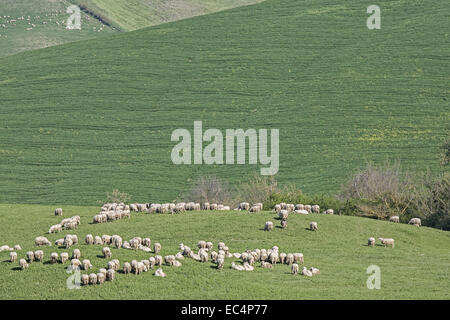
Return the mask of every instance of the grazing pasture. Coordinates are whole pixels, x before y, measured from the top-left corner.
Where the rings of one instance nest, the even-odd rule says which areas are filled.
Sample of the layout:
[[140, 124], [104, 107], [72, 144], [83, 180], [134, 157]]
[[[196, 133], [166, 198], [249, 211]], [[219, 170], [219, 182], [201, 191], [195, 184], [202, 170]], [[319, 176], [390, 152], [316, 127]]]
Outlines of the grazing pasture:
[[[278, 227], [278, 215], [274, 212], [249, 213], [242, 211], [191, 211], [178, 214], [156, 214], [132, 213], [130, 218], [103, 224], [92, 224], [92, 218], [98, 211], [100, 207], [62, 206], [65, 218], [79, 214], [81, 222], [77, 229], [55, 234], [46, 234], [49, 226], [60, 222], [61, 217], [53, 215], [56, 206], [36, 205], [13, 205], [1, 204], [0, 209], [0, 245], [21, 245], [17, 262], [9, 262], [9, 252], [0, 252], [0, 299], [449, 299], [448, 280], [450, 269], [450, 233], [428, 228], [355, 217], [320, 214], [303, 215], [290, 213], [288, 226], [285, 230]], [[73, 249], [80, 249], [81, 255], [80, 260], [89, 259], [94, 268], [81, 274], [98, 273], [100, 268], [105, 268], [110, 259], [103, 258], [102, 245], [86, 245], [83, 238], [88, 234], [100, 236], [118, 234], [126, 241], [136, 236], [151, 238], [152, 243], [161, 242], [161, 255], [175, 255], [179, 250], [179, 244], [183, 243], [194, 249], [199, 240], [211, 241], [216, 250], [219, 242], [224, 241], [231, 253], [242, 252], [248, 249], [279, 247], [279, 252], [303, 252], [305, 266], [319, 268], [321, 273], [312, 277], [291, 274], [291, 265], [275, 265], [270, 269], [262, 268], [256, 263], [253, 271], [238, 271], [231, 268], [232, 262], [239, 264], [239, 259], [225, 257], [225, 265], [221, 271], [210, 261], [204, 263], [188, 258], [181, 261], [182, 267], [161, 266], [167, 277], [163, 278], [154, 276], [157, 267], [140, 275], [121, 273], [123, 263], [133, 260], [147, 259], [155, 254], [141, 251], [111, 248], [112, 259], [119, 259], [120, 267], [114, 281], [107, 281], [103, 284], [83, 286], [78, 290], [67, 290], [66, 281], [72, 275], [65, 272], [69, 263], [50, 264], [50, 254], [66, 252], [71, 256]], [[34, 238], [40, 235], [47, 237], [52, 243], [68, 233], [77, 235], [80, 243], [67, 249], [43, 246], [38, 248], [34, 246]], [[371, 265], [378, 265], [381, 269], [381, 290], [369, 290], [366, 286], [366, 269]], [[27, 251], [44, 250], [44, 262], [32, 262], [26, 270], [19, 270], [19, 259], [23, 259]], [[385, 247], [380, 244], [378, 237], [395, 238], [395, 248]], [[264, 221], [277, 221], [274, 231], [263, 232]], [[308, 230], [311, 221], [316, 221], [320, 228], [314, 232]], [[372, 236], [377, 239], [374, 247], [367, 246], [367, 239]]]
[[370, 160], [376, 163], [398, 159], [407, 170], [442, 172], [438, 158], [439, 147], [449, 131], [448, 31], [448, 1], [440, 0], [432, 4], [402, 0], [377, 2], [382, 9], [382, 30], [368, 30], [366, 26], [366, 6], [358, 2], [268, 0], [257, 4], [164, 24], [135, 31], [28, 52], [0, 59], [0, 203], [42, 203], [96, 205], [106, 192], [116, 188], [131, 195], [134, 202], [152, 199], [171, 201], [187, 190], [198, 176], [213, 174], [234, 184], [260, 170], [258, 165], [174, 165], [171, 160], [171, 151], [176, 143], [170, 140], [174, 129], [185, 128], [192, 132], [194, 121], [203, 121], [204, 129], [275, 128], [280, 129], [280, 168], [276, 178], [281, 184], [294, 183], [306, 193], [335, 193], [353, 171]]

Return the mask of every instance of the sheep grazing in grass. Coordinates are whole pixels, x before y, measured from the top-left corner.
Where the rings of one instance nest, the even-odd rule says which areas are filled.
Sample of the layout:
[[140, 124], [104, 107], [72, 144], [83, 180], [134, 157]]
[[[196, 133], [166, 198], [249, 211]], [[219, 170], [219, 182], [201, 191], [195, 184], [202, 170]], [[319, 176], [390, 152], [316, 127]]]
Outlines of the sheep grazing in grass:
[[247, 202], [241, 202], [240, 204], [239, 202], [238, 209], [239, 210], [244, 210], [248, 211], [250, 208], [250, 204]]
[[82, 261], [82, 264], [83, 270], [88, 270], [93, 267], [93, 266], [90, 261], [91, 260], [86, 259]]
[[289, 265], [294, 263], [294, 255], [290, 253], [288, 254], [287, 255], [285, 261], [285, 263]]
[[199, 249], [203, 249], [206, 248], [206, 241], [202, 241], [204, 240], [200, 241], [199, 241], [197, 245]]
[[305, 205], [304, 207], [304, 211], [305, 209], [308, 213], [312, 213], [311, 206], [312, 205]]
[[274, 210], [277, 214], [278, 213], [282, 210], [280, 204], [279, 206], [278, 204], [274, 206]]
[[72, 253], [72, 259], [80, 259], [81, 255], [81, 253], [79, 249], [74, 249]]
[[291, 212], [295, 210], [295, 205], [293, 204], [286, 204], [286, 210], [289, 212]]
[[279, 211], [278, 215], [279, 219], [283, 220], [287, 220], [289, 214], [287, 210], [283, 210]]
[[300, 263], [303, 264], [304, 262], [304, 255], [301, 253], [295, 253], [293, 254], [294, 258], [294, 262], [296, 263]]
[[312, 231], [318, 230], [318, 226], [316, 221], [315, 223], [314, 221], [310, 223], [310, 230], [314, 230]]
[[72, 259], [71, 262], [71, 266], [72, 270], [75, 270], [80, 268], [81, 263], [79, 259]]
[[242, 271], [244, 271], [245, 270], [244, 266], [235, 264], [236, 263], [232, 262], [231, 268], [235, 270]]
[[88, 245], [93, 245], [94, 243], [94, 238], [92, 234], [87, 234], [89, 235], [86, 235], [85, 239], [85, 243]]
[[176, 262], [175, 256], [171, 255], [166, 256], [164, 258], [164, 262], [167, 264], [165, 265], [172, 266], [173, 264], [175, 260]]
[[312, 267], [308, 270], [313, 274], [311, 275], [316, 275], [320, 274], [320, 270], [316, 268]]
[[18, 257], [17, 253], [15, 252], [10, 252], [10, 262], [16, 262]]
[[151, 257], [148, 259], [150, 264], [150, 268], [153, 269], [153, 267], [154, 267], [156, 263], [156, 259], [153, 257]]
[[60, 259], [62, 264], [64, 264], [69, 258], [69, 256], [67, 252], [63, 252], [62, 254], [61, 252]]
[[296, 204], [295, 206], [295, 210], [304, 210], [304, 205], [302, 204]]
[[208, 254], [206, 250], [204, 249], [200, 249], [199, 252], [200, 261], [203, 262], [207, 262], [208, 260]]
[[224, 242], [219, 242], [218, 245], [218, 251], [223, 250], [224, 247], [226, 246]]
[[211, 260], [213, 263], [217, 263], [218, 253], [216, 251], [212, 251], [210, 254]]
[[395, 245], [394, 243], [394, 239], [390, 238], [379, 238], [379, 241], [380, 239], [382, 245], [387, 246], [391, 246], [393, 249]]
[[320, 213], [320, 206], [318, 205], [312, 205], [311, 208], [312, 213]]
[[293, 263], [291, 267], [291, 271], [294, 275], [298, 274], [299, 270], [299, 265], [295, 263]]
[[17, 244], [18, 245], [15, 245], [13, 249], [16, 251], [18, 251], [22, 250], [21, 246]]
[[114, 263], [114, 267], [112, 269], [116, 271], [119, 270], [120, 266], [120, 262], [118, 259], [114, 259], [110, 261]]
[[310, 213], [306, 210], [302, 209], [303, 210], [295, 210], [294, 212], [298, 214], [301, 214], [306, 215]]
[[268, 254], [266, 249], [261, 249], [260, 254], [260, 261], [266, 261], [268, 258]]
[[374, 247], [375, 245], [375, 239], [374, 237], [370, 237], [368, 240], [368, 246]]
[[265, 221], [264, 230], [265, 231], [269, 231], [273, 230], [274, 226], [273, 227], [273, 222], [269, 221], [267, 221], [266, 223]]
[[206, 242], [206, 248], [208, 251], [212, 250], [213, 246], [213, 243], [211, 242]]
[[58, 253], [54, 252], [52, 253], [51, 254], [51, 263], [54, 264], [58, 263], [59, 257]]
[[29, 265], [25, 259], [20, 259], [19, 264], [19, 265], [21, 269], [22, 270], [23, 270], [29, 267]]
[[64, 239], [64, 241], [63, 246], [67, 249], [69, 249], [73, 244], [73, 243], [72, 239], [68, 238], [66, 239]]
[[202, 209], [203, 210], [210, 210], [210, 206], [209, 202], [205, 202], [204, 204], [203, 202]]
[[63, 212], [62, 208], [56, 208], [54, 212], [54, 215], [57, 216], [62, 216], [63, 214]]
[[92, 285], [97, 284], [97, 274], [93, 273], [92, 273], [90, 274], [89, 275], [89, 283]]
[[246, 272], [247, 271], [253, 271], [254, 269], [254, 267], [248, 263], [246, 262], [244, 262], [243, 266]]
[[279, 258], [279, 256], [278, 251], [272, 251], [272, 253], [271, 251], [268, 258], [269, 260], [272, 264], [276, 264], [278, 262]]
[[107, 270], [106, 276], [106, 280], [109, 281], [113, 281], [115, 278], [116, 271], [112, 269], [108, 269], [110, 270]]
[[111, 244], [115, 246], [118, 250], [123, 244], [123, 241], [121, 237], [117, 235], [113, 235], [112, 237]]
[[259, 206], [253, 206], [249, 209], [249, 212], [255, 213], [253, 212], [259, 212], [261, 211], [261, 207]]
[[332, 215], [334, 214], [334, 210], [332, 209], [328, 209], [324, 212], [327, 214]]
[[161, 250], [161, 244], [159, 243], [155, 243], [154, 246], [154, 250], [153, 250], [155, 254], [158, 254]]
[[38, 261], [43, 262], [44, 256], [44, 252], [42, 250], [38, 250], [34, 252], [34, 257], [35, 261]]
[[85, 274], [81, 275], [81, 281], [82, 285], [87, 286], [89, 283], [89, 275]]
[[132, 269], [131, 268], [131, 264], [129, 262], [125, 262], [123, 266], [123, 272], [124, 274], [128, 274], [131, 273]]
[[408, 224], [418, 226], [418, 227], [421, 226], [421, 219], [419, 218], [412, 218], [408, 223]]
[[281, 228], [283, 229], [287, 228], [287, 220], [282, 220], [281, 223]]
[[103, 284], [105, 280], [105, 275], [102, 273], [97, 273], [97, 284]]
[[270, 262], [262, 261], [261, 262], [261, 268], [265, 268], [272, 269], [273, 267], [273, 266]]
[[217, 268], [220, 270], [222, 270], [224, 266], [224, 258], [223, 256], [219, 256], [217, 259]]
[[162, 268], [160, 268], [155, 271], [155, 276], [162, 277], [166, 277], [166, 274], [164, 273]]
[[176, 267], [181, 267], [182, 266], [181, 262], [180, 262], [176, 260], [175, 262], [174, 260], [173, 266]]
[[103, 245], [103, 241], [101, 237], [99, 236], [95, 236], [94, 241], [94, 245]]
[[99, 271], [99, 273], [101, 273], [105, 275], [106, 278], [107, 270], [104, 268], [100, 268]]
[[111, 258], [112, 254], [110, 249], [109, 247], [105, 247], [102, 249], [102, 253], [104, 257], [105, 258]]
[[160, 266], [163, 264], [163, 257], [160, 255], [156, 255], [154, 256], [155, 260], [155, 265]]
[[310, 277], [314, 276], [313, 275], [313, 273], [305, 267], [303, 267], [302, 271], [302, 275]]
[[146, 272], [151, 269], [149, 260], [144, 260], [146, 259], [142, 260], [141, 259], [141, 263], [143, 263], [145, 267], [144, 271]]
[[48, 233], [50, 234], [54, 233], [58, 233], [62, 231], [62, 226], [59, 224], [55, 225], [52, 225], [49, 230]]
[[107, 235], [103, 235], [101, 238], [104, 245], [110, 245], [111, 243], [111, 236]]
[[55, 245], [58, 246], [63, 246], [64, 244], [64, 239], [62, 238], [63, 239], [59, 239], [55, 240]]
[[45, 246], [43, 245], [51, 246], [51, 244], [49, 240], [45, 237], [40, 236], [40, 237], [35, 238], [35, 246]]
[[142, 241], [142, 243], [144, 246], [151, 247], [151, 239], [149, 238], [144, 238]]
[[400, 220], [399, 216], [391, 216], [389, 219], [390, 222], [399, 223]]
[[179, 260], [183, 260], [184, 258], [183, 254], [180, 252], [178, 252], [175, 256], [176, 259]]

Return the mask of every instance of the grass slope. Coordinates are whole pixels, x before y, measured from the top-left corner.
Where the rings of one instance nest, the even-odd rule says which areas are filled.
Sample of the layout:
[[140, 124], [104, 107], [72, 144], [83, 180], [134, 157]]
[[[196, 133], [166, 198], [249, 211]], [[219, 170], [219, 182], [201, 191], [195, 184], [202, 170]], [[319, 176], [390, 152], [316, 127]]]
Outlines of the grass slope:
[[20, 54], [0, 59], [0, 203], [38, 203], [95, 204], [114, 188], [131, 194], [134, 201], [171, 201], [200, 175], [211, 173], [235, 183], [259, 170], [257, 165], [174, 165], [171, 161], [171, 133], [178, 128], [188, 128], [192, 133], [194, 120], [202, 120], [205, 128], [280, 128], [280, 168], [277, 178], [282, 183], [294, 183], [306, 192], [335, 192], [353, 170], [369, 160], [379, 163], [389, 159], [400, 159], [408, 169], [439, 171], [437, 152], [449, 129], [448, 30], [448, 1], [437, 1], [431, 8], [425, 1], [381, 1], [377, 4], [382, 8], [382, 30], [366, 29], [366, 3], [337, 3], [331, 0], [309, 1], [269, 0], [259, 4], [183, 20], [106, 38], [84, 41]]
[[65, 43], [99, 37], [113, 33], [113, 30], [85, 13], [81, 13], [81, 30], [66, 30], [66, 23], [70, 15], [65, 10], [72, 4], [68, 1], [64, 0], [2, 0], [0, 4], [0, 57], [9, 55], [24, 51], [46, 47]]
[[149, 1], [141, 0], [72, 0], [72, 2], [103, 18], [111, 24], [123, 30], [128, 31], [134, 30], [154, 25], [219, 11], [245, 5], [257, 3], [264, 0], [171, 0], [171, 1], [157, 0]]
[[[73, 248], [80, 248], [83, 259], [90, 259], [94, 267], [91, 271], [97, 272], [99, 268], [105, 267], [108, 260], [100, 257], [102, 246], [89, 246], [82, 243], [68, 250], [51, 247], [44, 247], [45, 256], [44, 263], [32, 263], [27, 271], [15, 270], [19, 263], [8, 263], [9, 252], [0, 252], [0, 299], [121, 299], [125, 297], [136, 299], [449, 299], [448, 280], [450, 269], [450, 232], [348, 216], [312, 215], [308, 216], [290, 215], [288, 229], [284, 230], [277, 227], [271, 232], [263, 232], [264, 221], [271, 220], [278, 226], [279, 222], [271, 211], [255, 214], [228, 212], [192, 212], [178, 215], [142, 214], [133, 214], [130, 219], [104, 224], [89, 224], [98, 207], [64, 207], [64, 216], [80, 215], [82, 223], [77, 231], [51, 235], [45, 234], [49, 226], [62, 220], [52, 215], [54, 207], [25, 205], [0, 205], [0, 244], [19, 244], [24, 248], [19, 253], [19, 258], [24, 257], [27, 250], [36, 250], [33, 239], [39, 234], [47, 236], [52, 242], [68, 233], [76, 233], [82, 242], [87, 233], [95, 235], [118, 234], [127, 240], [135, 236], [147, 237], [162, 244], [162, 255], [175, 254], [181, 242], [194, 248], [199, 240], [213, 241], [215, 248], [219, 241], [225, 241], [231, 252], [241, 252], [247, 249], [279, 247], [281, 252], [303, 252], [306, 267], [315, 266], [321, 270], [321, 275], [311, 278], [291, 275], [289, 265], [277, 265], [273, 270], [257, 268], [252, 272], [240, 272], [230, 269], [232, 259], [227, 259], [223, 271], [218, 271], [211, 262], [206, 263], [184, 260], [180, 268], [162, 267], [168, 277], [163, 279], [155, 277], [152, 271], [139, 276], [119, 274], [116, 281], [99, 286], [84, 287], [79, 290], [67, 290], [66, 285], [66, 265], [53, 265], [46, 263], [50, 258], [51, 252], [72, 252]], [[370, 290], [366, 289], [367, 267], [374, 264], [381, 268], [381, 290]], [[123, 249], [112, 249], [113, 258], [119, 259], [121, 263], [135, 259], [146, 259], [154, 255]], [[369, 236], [382, 237], [392, 237], [397, 241], [394, 249], [379, 246], [367, 247], [366, 242]], [[313, 232], [306, 229], [311, 221], [318, 221], [319, 231]]]

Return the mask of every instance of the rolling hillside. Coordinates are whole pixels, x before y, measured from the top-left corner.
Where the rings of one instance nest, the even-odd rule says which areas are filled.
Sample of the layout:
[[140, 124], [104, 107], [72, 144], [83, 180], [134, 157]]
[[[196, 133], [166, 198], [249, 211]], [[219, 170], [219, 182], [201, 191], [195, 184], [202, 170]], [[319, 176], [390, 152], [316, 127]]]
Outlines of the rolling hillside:
[[81, 30], [66, 30], [66, 23], [70, 15], [65, 10], [72, 4], [68, 1], [64, 0], [2, 0], [0, 3], [0, 57], [9, 55], [24, 51], [62, 44], [63, 43], [76, 41], [99, 37], [111, 34], [113, 30], [85, 13], [81, 13]]
[[[34, 262], [24, 271], [17, 270], [18, 264], [8, 262], [10, 252], [0, 252], [0, 299], [247, 299], [449, 299], [448, 280], [450, 269], [450, 233], [434, 229], [347, 216], [313, 215], [290, 215], [288, 228], [284, 230], [277, 227], [271, 232], [263, 232], [264, 221], [271, 220], [280, 225], [273, 212], [263, 212], [256, 214], [229, 212], [190, 212], [176, 215], [134, 213], [129, 220], [121, 220], [104, 224], [91, 224], [93, 215], [97, 213], [99, 207], [85, 207], [63, 206], [65, 218], [76, 214], [82, 216], [79, 230], [47, 235], [49, 226], [60, 222], [61, 217], [53, 217], [54, 206], [0, 205], [0, 246], [20, 244], [23, 250], [18, 251], [19, 258], [24, 258], [27, 250], [37, 250], [34, 244], [34, 237], [43, 235], [53, 242], [68, 233], [77, 234], [81, 243], [67, 250], [54, 246], [41, 248], [44, 252], [44, 263]], [[160, 242], [162, 246], [161, 256], [178, 253], [180, 242], [194, 248], [199, 240], [212, 241], [216, 249], [219, 241], [224, 241], [232, 252], [242, 252], [247, 249], [279, 247], [280, 252], [303, 252], [307, 268], [313, 266], [320, 269], [320, 274], [311, 278], [290, 274], [290, 266], [276, 264], [273, 269], [261, 269], [257, 263], [253, 272], [231, 270], [231, 262], [239, 259], [228, 258], [222, 271], [217, 270], [211, 262], [202, 263], [189, 259], [184, 259], [180, 268], [162, 266], [167, 278], [154, 277], [154, 270], [138, 275], [118, 273], [116, 280], [99, 285], [93, 285], [76, 290], [68, 290], [65, 283], [70, 276], [66, 271], [67, 264], [49, 264], [51, 252], [71, 252], [75, 248], [80, 248], [82, 259], [89, 259], [94, 266], [88, 272], [96, 272], [110, 261], [101, 257], [102, 245], [85, 245], [83, 239], [89, 233], [94, 235], [119, 234], [125, 241], [137, 236], [152, 238], [152, 243]], [[123, 249], [112, 249], [112, 259], [119, 259], [122, 268], [123, 263], [135, 259], [148, 259], [153, 253]], [[378, 265], [381, 271], [381, 290], [367, 290], [366, 283], [368, 276], [366, 269], [371, 265]], [[396, 241], [394, 249], [381, 246], [367, 247], [367, 240], [369, 236], [380, 237], [393, 237]], [[309, 221], [318, 221], [319, 232], [308, 231]]]
[[150, 26], [191, 17], [210, 13], [241, 6], [257, 3], [264, 0], [151, 0], [153, 1], [144, 0], [72, 0], [72, 2], [95, 15], [102, 17], [112, 25], [124, 31], [130, 31]]
[[236, 182], [260, 170], [257, 165], [173, 165], [170, 156], [173, 145], [170, 134], [179, 127], [193, 131], [193, 121], [202, 120], [204, 129], [253, 128], [280, 128], [280, 169], [276, 177], [280, 183], [294, 183], [306, 192], [335, 192], [353, 171], [368, 160], [378, 163], [390, 159], [400, 159], [407, 169], [439, 171], [438, 148], [450, 129], [448, 37], [448, 1], [436, 1], [432, 7], [426, 1], [381, 1], [377, 4], [382, 8], [382, 30], [368, 30], [366, 26], [366, 3], [326, 1], [267, 0], [261, 3], [102, 38], [72, 43], [20, 54], [0, 59], [0, 203], [39, 203], [96, 204], [106, 192], [116, 188], [133, 196], [132, 201], [170, 201], [187, 189], [199, 175], [212, 174]]

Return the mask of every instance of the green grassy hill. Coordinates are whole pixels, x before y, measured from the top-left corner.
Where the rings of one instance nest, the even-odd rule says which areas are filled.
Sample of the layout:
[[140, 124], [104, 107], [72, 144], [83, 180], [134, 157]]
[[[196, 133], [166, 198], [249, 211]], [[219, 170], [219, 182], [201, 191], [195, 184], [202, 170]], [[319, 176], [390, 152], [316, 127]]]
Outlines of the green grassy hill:
[[[26, 271], [16, 270], [18, 263], [8, 263], [9, 252], [0, 252], [0, 299], [237, 299], [449, 299], [448, 280], [450, 269], [450, 233], [433, 229], [348, 216], [310, 215], [290, 215], [288, 228], [284, 230], [277, 227], [271, 232], [263, 232], [264, 221], [270, 220], [279, 225], [273, 212], [265, 212], [254, 214], [231, 212], [192, 212], [176, 215], [134, 213], [129, 220], [121, 220], [104, 224], [91, 224], [93, 215], [99, 210], [95, 207], [63, 207], [65, 218], [76, 214], [81, 216], [81, 224], [77, 231], [46, 235], [49, 226], [60, 222], [61, 218], [53, 216], [54, 206], [0, 205], [0, 223], [1, 245], [21, 245], [23, 250], [17, 252], [22, 259], [28, 250], [38, 250], [34, 246], [34, 237], [44, 235], [52, 242], [68, 233], [77, 234], [82, 243], [74, 246], [69, 250], [43, 246], [45, 263], [33, 262]], [[167, 278], [158, 278], [153, 275], [154, 270], [138, 276], [119, 274], [114, 282], [72, 290], [66, 289], [66, 280], [71, 275], [66, 273], [67, 264], [48, 264], [52, 252], [71, 252], [75, 247], [80, 249], [82, 259], [89, 259], [94, 267], [90, 272], [96, 272], [107, 265], [108, 260], [101, 257], [102, 245], [84, 245], [84, 236], [89, 233], [94, 235], [119, 234], [125, 241], [137, 236], [152, 238], [152, 243], [158, 242], [162, 244], [162, 255], [177, 254], [181, 242], [194, 248], [199, 240], [212, 241], [216, 249], [219, 241], [224, 241], [232, 252], [242, 252], [247, 249], [279, 247], [280, 252], [303, 252], [306, 266], [320, 268], [321, 274], [311, 278], [290, 274], [290, 265], [277, 265], [271, 270], [257, 267], [251, 272], [231, 270], [231, 262], [238, 259], [226, 259], [224, 269], [219, 272], [211, 262], [202, 263], [189, 259], [182, 260], [181, 268], [163, 266]], [[112, 255], [122, 263], [136, 259], [147, 259], [155, 254], [123, 249], [112, 249]], [[381, 272], [381, 290], [367, 290], [366, 283], [368, 276], [366, 269], [371, 265], [379, 265]], [[367, 239], [371, 237], [392, 237], [397, 242], [394, 249], [377, 245], [373, 248], [366, 245]], [[319, 231], [315, 232], [307, 230], [310, 221], [318, 221]]]
[[62, 44], [63, 43], [76, 41], [99, 37], [113, 33], [113, 30], [99, 21], [82, 12], [81, 15], [81, 30], [66, 30], [66, 23], [70, 15], [65, 10], [72, 4], [68, 1], [64, 0], [35, 0], [31, 1], [23, 0], [2, 0], [0, 4], [0, 57], [9, 55], [24, 51]]
[[339, 3], [329, 0], [311, 1], [269, 0], [262, 3], [161, 25], [105, 38], [72, 43], [7, 57], [0, 60], [0, 203], [44, 203], [95, 204], [114, 188], [131, 194], [134, 201], [169, 201], [188, 188], [198, 176], [212, 173], [233, 183], [260, 170], [256, 165], [178, 166], [171, 163], [171, 133], [178, 128], [188, 128], [192, 133], [194, 120], [202, 120], [204, 128], [268, 128], [280, 128], [280, 168], [277, 178], [282, 183], [294, 183], [306, 192], [335, 192], [353, 170], [369, 160], [379, 163], [389, 159], [400, 159], [407, 169], [439, 171], [438, 148], [449, 130], [448, 29], [448, 1], [436, 1], [432, 7], [422, 1], [412, 3], [404, 0], [378, 2], [382, 12], [382, 30], [368, 30], [366, 26], [366, 8], [370, 3]]
[[257, 3], [264, 0], [170, 0], [172, 1], [158, 0], [149, 1], [143, 0], [72, 0], [72, 2], [77, 4], [84, 9], [94, 14], [103, 18], [112, 25], [125, 31], [130, 31], [150, 26], [191, 17], [210, 13], [241, 6]]

